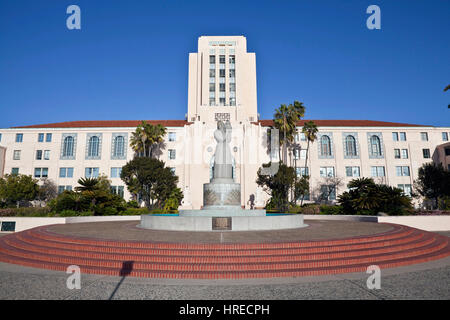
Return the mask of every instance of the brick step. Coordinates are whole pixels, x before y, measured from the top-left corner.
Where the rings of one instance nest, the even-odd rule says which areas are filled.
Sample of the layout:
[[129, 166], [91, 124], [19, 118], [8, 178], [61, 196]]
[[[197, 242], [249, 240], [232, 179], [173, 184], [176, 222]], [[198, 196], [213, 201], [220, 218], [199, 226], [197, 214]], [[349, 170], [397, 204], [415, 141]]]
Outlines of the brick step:
[[118, 241], [86, 238], [74, 237], [70, 237], [50, 232], [46, 230], [48, 226], [40, 227], [25, 231], [37, 238], [70, 244], [78, 244], [120, 248], [164, 249], [190, 249], [205, 250], [209, 249], [213, 250], [218, 249], [224, 250], [249, 249], [262, 249], [297, 248], [302, 248], [322, 246], [331, 246], [366, 243], [384, 240], [388, 240], [406, 236], [412, 233], [417, 229], [407, 227], [393, 224], [387, 224], [392, 226], [393, 230], [375, 235], [367, 236], [363, 236], [341, 239], [322, 240], [312, 241], [305, 241], [253, 243], [175, 243], [155, 242], [133, 241]]
[[[244, 263], [192, 263], [188, 264], [184, 263], [164, 263], [134, 262], [134, 268], [139, 270], [192, 272], [193, 271], [212, 271], [219, 272], [234, 271], [283, 270], [313, 268], [319, 268], [357, 264], [375, 264], [388, 260], [403, 259], [435, 252], [448, 246], [448, 238], [436, 237], [435, 241], [420, 247], [411, 249], [403, 250], [391, 253], [373, 254], [368, 251], [366, 255], [354, 257], [336, 258], [331, 258], [320, 260], [296, 261], [274, 262]], [[90, 266], [113, 268], [121, 268], [124, 260], [119, 261], [100, 259], [91, 259], [68, 256], [63, 256], [32, 252], [11, 246], [3, 239], [1, 239], [0, 252], [11, 256], [50, 263], [57, 263], [69, 265]]]
[[389, 245], [383, 244], [375, 248], [356, 248], [345, 250], [336, 250], [336, 247], [330, 247], [324, 249], [334, 249], [327, 252], [315, 252], [308, 248], [302, 250], [311, 252], [291, 252], [299, 249], [285, 250], [280, 250], [276, 253], [274, 249], [270, 249], [270, 254], [262, 255], [260, 251], [258, 255], [249, 254], [247, 255], [242, 254], [230, 256], [214, 255], [210, 256], [186, 255], [178, 255], [165, 249], [162, 255], [160, 252], [150, 254], [146, 253], [140, 254], [130, 254], [89, 251], [79, 248], [76, 250], [43, 246], [39, 242], [33, 243], [33, 239], [23, 237], [18, 234], [16, 238], [7, 238], [3, 240], [8, 244], [13, 247], [34, 253], [40, 253], [58, 256], [67, 256], [80, 258], [123, 261], [126, 260], [138, 262], [171, 263], [247, 263], [270, 262], [304, 261], [311, 260], [320, 260], [371, 255], [386, 253], [392, 253], [417, 248], [433, 243], [437, 239], [431, 234], [419, 233], [414, 237], [410, 237], [409, 241], [403, 244]]
[[414, 229], [413, 232], [408, 236], [391, 240], [352, 244], [333, 246], [325, 246], [298, 248], [264, 249], [266, 248], [232, 250], [228, 249], [207, 249], [203, 250], [195, 249], [147, 249], [127, 247], [110, 247], [90, 245], [85, 245], [51, 241], [33, 237], [35, 235], [26, 232], [15, 234], [16, 238], [31, 245], [36, 245], [49, 248], [77, 251], [93, 252], [98, 253], [148, 255], [177, 256], [212, 256], [222, 257], [245, 256], [287, 255], [292, 254], [328, 253], [364, 249], [378, 248], [409, 243], [418, 240], [425, 236], [423, 232]]
[[[267, 271], [243, 271], [221, 272], [177, 272], [175, 271], [169, 272], [142, 270], [133, 269], [132, 271], [113, 268], [85, 266], [80, 266], [81, 272], [88, 274], [96, 274], [116, 276], [121, 276], [125, 275], [137, 277], [158, 278], [187, 279], [232, 279], [255, 278], [313, 276], [354, 272], [365, 272], [369, 264], [361, 264], [320, 268], [311, 268], [287, 270]], [[393, 268], [413, 264], [426, 262], [443, 258], [450, 255], [449, 245], [437, 251], [408, 258], [383, 261], [376, 263], [380, 268]], [[0, 252], [0, 261], [31, 267], [62, 271], [66, 271], [68, 265], [60, 263], [50, 263], [12, 256]]]

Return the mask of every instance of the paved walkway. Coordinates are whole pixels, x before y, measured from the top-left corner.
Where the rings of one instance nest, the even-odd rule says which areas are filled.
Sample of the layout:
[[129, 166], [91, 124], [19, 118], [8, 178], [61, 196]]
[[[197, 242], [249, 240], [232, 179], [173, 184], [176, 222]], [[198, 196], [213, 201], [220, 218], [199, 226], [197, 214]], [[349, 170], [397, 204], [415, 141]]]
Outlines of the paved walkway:
[[205, 280], [201, 281], [125, 278], [105, 276], [81, 275], [81, 290], [69, 290], [66, 286], [68, 274], [61, 272], [23, 267], [4, 263], [0, 263], [0, 299], [94, 299], [101, 300], [110, 299], [191, 300], [218, 300], [251, 299], [262, 300], [266, 299], [285, 300], [308, 299], [438, 299], [450, 300], [450, 258], [411, 266], [392, 269], [385, 269], [381, 271], [381, 289], [368, 290], [366, 282], [369, 275], [364, 273], [338, 275], [334, 276], [290, 278], [255, 280], [222, 280]]

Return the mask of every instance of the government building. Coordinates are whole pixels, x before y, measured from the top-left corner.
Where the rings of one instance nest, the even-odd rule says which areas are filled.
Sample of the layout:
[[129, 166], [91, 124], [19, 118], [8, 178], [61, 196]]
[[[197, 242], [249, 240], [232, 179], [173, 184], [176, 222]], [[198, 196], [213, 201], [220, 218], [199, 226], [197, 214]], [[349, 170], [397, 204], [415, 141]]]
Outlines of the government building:
[[[257, 170], [265, 163], [278, 161], [278, 150], [269, 151], [268, 132], [273, 120], [262, 120], [259, 116], [257, 106], [256, 53], [247, 52], [246, 38], [242, 36], [201, 36], [198, 41], [198, 52], [189, 54], [188, 103], [185, 120], [145, 120], [152, 124], [161, 124], [167, 128], [167, 135], [158, 156], [179, 178], [179, 187], [185, 192], [181, 209], [200, 209], [203, 204], [203, 184], [208, 183], [213, 172], [215, 141], [213, 134], [219, 120], [229, 120], [232, 127], [232, 139], [230, 145], [233, 157], [233, 180], [241, 185], [241, 205], [249, 209], [252, 198], [256, 208], [264, 207], [269, 197], [255, 182]], [[377, 182], [401, 188], [406, 194], [410, 194], [420, 166], [428, 162], [440, 163], [450, 171], [450, 127], [441, 127], [367, 120], [314, 120], [319, 130], [316, 141], [310, 144], [308, 161], [305, 165], [307, 143], [300, 130], [306, 120], [298, 122], [298, 133], [296, 137], [298, 148], [288, 160], [288, 164], [296, 167], [297, 173], [310, 175], [310, 193], [306, 201], [316, 201], [326, 194], [327, 200], [334, 201], [339, 194], [347, 190], [347, 182], [358, 177], [372, 177]], [[73, 189], [80, 177], [96, 177], [103, 174], [112, 180], [112, 190], [128, 200], [132, 198], [120, 177], [121, 167], [135, 156], [129, 142], [132, 133], [142, 121], [116, 120], [112, 121], [71, 121], [0, 129], [0, 176], [16, 173], [30, 175], [37, 179], [51, 179], [58, 187], [59, 192]]]

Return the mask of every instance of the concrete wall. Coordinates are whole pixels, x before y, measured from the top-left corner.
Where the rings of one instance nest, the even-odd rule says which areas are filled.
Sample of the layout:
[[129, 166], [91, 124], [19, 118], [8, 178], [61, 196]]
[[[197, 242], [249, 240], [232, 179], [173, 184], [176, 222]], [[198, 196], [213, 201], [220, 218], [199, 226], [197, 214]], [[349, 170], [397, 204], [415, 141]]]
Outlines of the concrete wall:
[[450, 216], [384, 216], [382, 217], [378, 217], [378, 222], [392, 223], [404, 225], [428, 231], [450, 231]]
[[95, 222], [118, 221], [139, 221], [141, 216], [105, 216], [99, 217], [93, 216], [91, 217], [27, 217], [0, 217], [0, 222], [16, 222], [16, 232], [22, 231], [45, 225], [60, 224], [72, 223]]

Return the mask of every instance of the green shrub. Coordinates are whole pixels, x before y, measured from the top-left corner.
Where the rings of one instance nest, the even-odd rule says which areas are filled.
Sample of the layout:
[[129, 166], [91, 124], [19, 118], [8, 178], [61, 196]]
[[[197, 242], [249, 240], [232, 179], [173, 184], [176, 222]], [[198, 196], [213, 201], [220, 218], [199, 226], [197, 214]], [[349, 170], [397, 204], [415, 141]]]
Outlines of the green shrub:
[[78, 211], [70, 210], [63, 210], [57, 214], [61, 217], [67, 217], [78, 216], [80, 213]]
[[320, 208], [320, 214], [327, 215], [338, 215], [343, 214], [343, 210], [342, 206], [336, 205], [321, 205]]
[[150, 213], [147, 208], [143, 207], [145, 208], [127, 208], [125, 211], [121, 212], [121, 215], [137, 215], [148, 214]]
[[307, 215], [311, 215], [320, 214], [320, 206], [315, 204], [307, 204], [302, 207], [302, 209], [301, 213]]
[[140, 207], [137, 201], [133, 200], [131, 200], [127, 202], [126, 205], [127, 208], [138, 208]]
[[6, 208], [0, 209], [0, 217], [44, 217], [51, 216], [51, 212], [50, 208], [46, 207], [21, 207], [19, 208]]

